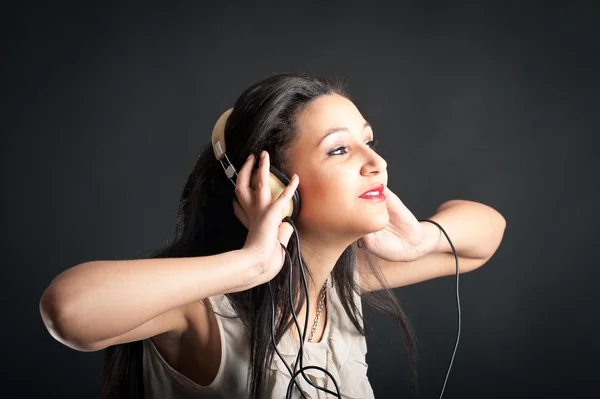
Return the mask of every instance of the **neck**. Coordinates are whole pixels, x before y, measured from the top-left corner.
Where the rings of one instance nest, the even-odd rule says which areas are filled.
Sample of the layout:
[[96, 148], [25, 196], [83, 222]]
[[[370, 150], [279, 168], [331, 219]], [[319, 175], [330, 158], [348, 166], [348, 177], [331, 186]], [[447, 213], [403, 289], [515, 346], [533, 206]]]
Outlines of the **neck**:
[[[308, 312], [308, 318], [309, 322], [307, 335], [309, 334], [317, 313], [318, 305], [323, 286], [327, 280], [340, 257], [347, 247], [357, 240], [357, 237], [347, 237], [341, 240], [339, 235], [333, 236], [324, 235], [322, 231], [313, 233], [304, 228], [297, 226], [300, 243], [300, 251], [302, 255], [304, 268], [309, 270], [312, 279], [307, 276], [307, 283], [309, 295], [310, 308]], [[324, 305], [322, 310], [321, 317], [317, 331], [323, 330], [326, 318], [326, 306]], [[300, 322], [301, 320], [301, 327], [306, 314], [306, 303], [297, 315]], [[329, 293], [328, 291], [325, 303], [329, 302]], [[296, 335], [295, 328], [292, 328], [292, 334]]]
[[309, 291], [309, 297], [311, 313], [316, 311], [323, 286], [344, 251], [350, 245], [355, 241], [355, 238], [342, 240], [338, 237], [334, 238], [328, 238], [320, 232], [316, 234], [312, 234], [303, 230], [299, 230], [300, 248], [305, 269], [309, 269], [312, 279], [307, 277], [307, 283]]

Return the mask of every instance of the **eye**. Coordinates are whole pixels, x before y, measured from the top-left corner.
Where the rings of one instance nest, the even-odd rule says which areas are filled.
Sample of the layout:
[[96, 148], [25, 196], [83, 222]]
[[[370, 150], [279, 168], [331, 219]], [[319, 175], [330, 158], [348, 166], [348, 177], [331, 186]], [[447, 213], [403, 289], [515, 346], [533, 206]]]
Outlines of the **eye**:
[[[334, 155], [332, 156], [339, 155], [343, 155], [348, 152], [346, 150], [347, 147], [343, 146], [340, 147], [338, 147], [328, 153], [328, 155]], [[343, 150], [345, 152], [336, 154], [336, 152], [341, 151]]]
[[[328, 155], [334, 155], [332, 156], [339, 155], [343, 155], [347, 153], [347, 147], [345, 146], [340, 146], [329, 152]], [[373, 149], [375, 148], [378, 142], [375, 140], [371, 140], [366, 143], [366, 145]], [[343, 151], [343, 153], [335, 153], [339, 151]]]
[[378, 142], [377, 140], [372, 140], [366, 143], [371, 149], [373, 149], [377, 146]]

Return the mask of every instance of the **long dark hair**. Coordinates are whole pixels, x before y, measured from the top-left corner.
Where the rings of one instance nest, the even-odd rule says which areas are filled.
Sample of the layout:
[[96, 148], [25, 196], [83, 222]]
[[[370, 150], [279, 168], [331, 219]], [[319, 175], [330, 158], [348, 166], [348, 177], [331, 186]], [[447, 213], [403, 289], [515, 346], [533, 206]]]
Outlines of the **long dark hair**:
[[[250, 153], [257, 155], [264, 149], [269, 152], [272, 165], [285, 173], [288, 169], [285, 154], [295, 140], [297, 115], [302, 108], [319, 96], [335, 93], [349, 98], [344, 81], [339, 79], [292, 74], [282, 74], [271, 76], [248, 87], [237, 100], [225, 127], [225, 139], [228, 157], [238, 170]], [[207, 133], [207, 145], [201, 150], [193, 169], [187, 178], [181, 194], [174, 239], [172, 243], [150, 255], [149, 258], [164, 258], [206, 256], [238, 249], [244, 245], [247, 231], [234, 215], [232, 204], [234, 189], [212, 151]], [[251, 398], [261, 397], [264, 374], [274, 355], [270, 334], [271, 326], [271, 305], [267, 285], [263, 284], [244, 291], [227, 294], [237, 315], [247, 327], [250, 335], [250, 360], [249, 379]], [[141, 341], [111, 346], [104, 350], [104, 398], [140, 398], [144, 397], [142, 377], [142, 348]], [[385, 289], [362, 294], [362, 298], [374, 308], [390, 315], [403, 331], [414, 387], [417, 380], [416, 364], [418, 357], [415, 334], [396, 297], [383, 278], [380, 268], [365, 253], [368, 266]], [[366, 335], [353, 296], [360, 292], [354, 277], [358, 259], [358, 245], [355, 241], [342, 253], [332, 272], [332, 279], [346, 313], [358, 331]], [[271, 281], [275, 303], [289, 303], [289, 268], [285, 264], [279, 274]], [[292, 324], [290, 307], [283, 307], [276, 316], [275, 336], [277, 343]], [[301, 275], [293, 275], [297, 287], [292, 287], [299, 297], [298, 312], [306, 296], [300, 284]], [[298, 250], [293, 236], [288, 246], [293, 263], [297, 262]], [[298, 273], [299, 265], [293, 265], [294, 274]]]

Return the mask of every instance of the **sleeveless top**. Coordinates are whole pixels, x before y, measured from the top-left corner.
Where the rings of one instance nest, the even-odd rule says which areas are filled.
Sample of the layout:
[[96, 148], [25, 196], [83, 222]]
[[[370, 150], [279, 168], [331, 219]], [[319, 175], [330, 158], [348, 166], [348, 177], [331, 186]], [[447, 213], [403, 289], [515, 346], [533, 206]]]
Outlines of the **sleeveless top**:
[[[249, 366], [249, 333], [239, 318], [226, 318], [216, 314], [221, 341], [221, 362], [215, 379], [207, 386], [202, 386], [194, 382], [171, 367], [160, 354], [150, 338], [143, 340], [143, 376], [146, 399], [189, 399], [193, 398], [220, 399], [249, 398], [248, 372]], [[367, 350], [365, 337], [358, 332], [347, 315], [330, 278], [328, 284], [326, 325], [321, 341], [312, 343], [304, 342], [303, 366], [319, 366], [326, 369], [335, 378], [342, 399], [375, 398], [367, 373], [366, 354]], [[290, 374], [278, 355], [274, 353], [273, 361], [265, 374], [265, 381], [263, 385], [264, 398], [285, 398], [290, 378]], [[276, 347], [292, 370], [299, 348], [298, 338], [294, 340], [288, 330]], [[318, 369], [307, 369], [304, 374], [315, 384], [335, 392], [335, 386], [329, 377]], [[216, 312], [228, 316], [236, 316], [228, 298], [222, 294], [208, 298]], [[300, 374], [296, 380], [307, 397], [312, 399], [329, 398], [333, 396], [310, 385]], [[355, 294], [354, 299], [357, 304], [362, 319], [362, 309], [360, 296]], [[294, 386], [292, 398], [302, 398], [298, 388]], [[304, 321], [299, 321], [302, 329]]]

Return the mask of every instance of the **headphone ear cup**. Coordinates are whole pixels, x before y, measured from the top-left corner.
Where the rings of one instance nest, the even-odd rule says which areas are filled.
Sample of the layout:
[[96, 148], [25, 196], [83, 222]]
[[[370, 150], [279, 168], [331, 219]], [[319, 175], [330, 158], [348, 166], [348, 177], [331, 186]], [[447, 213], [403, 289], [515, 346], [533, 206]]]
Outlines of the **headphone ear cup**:
[[[284, 189], [289, 185], [290, 179], [283, 173], [274, 167], [270, 165], [269, 185], [272, 201], [276, 200]], [[288, 216], [295, 222], [300, 208], [300, 198], [297, 189], [293, 194], [291, 199], [287, 205], [284, 208], [282, 219]], [[252, 172], [250, 182], [251, 189], [256, 189], [258, 178], [257, 173], [259, 168], [255, 168]]]

